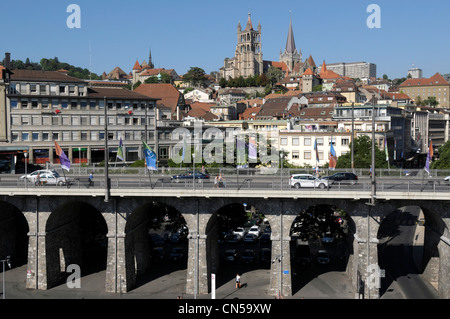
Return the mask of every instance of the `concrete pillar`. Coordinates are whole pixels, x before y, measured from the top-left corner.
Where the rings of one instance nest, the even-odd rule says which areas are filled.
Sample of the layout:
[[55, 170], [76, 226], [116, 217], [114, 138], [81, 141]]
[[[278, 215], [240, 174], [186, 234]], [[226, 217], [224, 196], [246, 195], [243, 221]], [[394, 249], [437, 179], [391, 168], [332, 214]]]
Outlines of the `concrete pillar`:
[[444, 224], [445, 222], [446, 227], [440, 241], [438, 245], [439, 257], [439, 279], [438, 292], [441, 298], [448, 299], [450, 298], [450, 280], [449, 282], [450, 274], [450, 230], [449, 232], [450, 226], [450, 218], [443, 218]]
[[380, 217], [375, 215], [375, 209], [371, 206], [367, 206], [365, 210], [358, 216], [351, 216], [356, 226], [356, 232], [354, 233], [353, 252], [349, 259], [349, 263], [347, 267], [347, 272], [354, 285], [356, 293], [355, 298], [362, 299], [379, 299], [380, 277], [380, 269], [378, 263], [378, 244], [377, 235], [380, 222]]

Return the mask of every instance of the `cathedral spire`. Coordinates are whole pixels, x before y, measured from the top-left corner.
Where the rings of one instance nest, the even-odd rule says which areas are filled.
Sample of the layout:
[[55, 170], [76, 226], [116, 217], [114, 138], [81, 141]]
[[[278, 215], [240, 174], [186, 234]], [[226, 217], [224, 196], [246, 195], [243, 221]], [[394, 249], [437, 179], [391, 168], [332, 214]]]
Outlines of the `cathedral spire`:
[[290, 24], [288, 34], [285, 51], [288, 53], [294, 53], [296, 50], [295, 42], [294, 37], [292, 26], [292, 18], [290, 18]]
[[250, 10], [248, 14], [248, 19], [247, 23], [246, 28], [245, 30], [250, 31], [248, 30], [253, 30], [253, 28], [251, 19], [251, 15]]

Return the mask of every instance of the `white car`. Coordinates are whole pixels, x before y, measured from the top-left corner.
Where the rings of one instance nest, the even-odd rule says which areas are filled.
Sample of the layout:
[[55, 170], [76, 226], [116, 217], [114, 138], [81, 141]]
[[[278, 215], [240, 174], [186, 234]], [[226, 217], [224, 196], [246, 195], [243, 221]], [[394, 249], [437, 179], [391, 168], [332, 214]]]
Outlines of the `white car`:
[[450, 183], [450, 176], [446, 176], [444, 179], [445, 182]]
[[237, 235], [241, 237], [242, 239], [246, 234], [246, 232], [244, 228], [242, 227], [238, 227], [233, 231], [233, 235]]
[[295, 174], [290, 177], [290, 178], [289, 182], [291, 187], [294, 187], [298, 189], [301, 188], [319, 188], [323, 189], [327, 187], [330, 183], [329, 180], [318, 178], [310, 174]]
[[252, 234], [256, 236], [257, 237], [259, 237], [261, 233], [260, 227], [255, 225], [253, 226], [248, 230], [248, 234]]
[[39, 179], [41, 183], [41, 185], [55, 185], [60, 186], [67, 185], [67, 183], [70, 183], [70, 179], [66, 178], [60, 176], [58, 172], [49, 170], [39, 170], [25, 176], [25, 175], [20, 178], [22, 179], [26, 178], [32, 183], [36, 183], [38, 174], [39, 172]]

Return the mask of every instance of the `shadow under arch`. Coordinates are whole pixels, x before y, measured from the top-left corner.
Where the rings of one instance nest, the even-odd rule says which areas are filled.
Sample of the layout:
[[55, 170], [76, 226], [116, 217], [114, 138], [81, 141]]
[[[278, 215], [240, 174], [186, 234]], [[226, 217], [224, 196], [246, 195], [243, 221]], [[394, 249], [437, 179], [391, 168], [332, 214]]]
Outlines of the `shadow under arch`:
[[[211, 273], [216, 273], [216, 290], [227, 284], [233, 285], [237, 272], [241, 275], [254, 270], [261, 269], [270, 269], [270, 258], [271, 246], [270, 233], [264, 233], [265, 228], [270, 232], [270, 226], [263, 213], [259, 211], [257, 207], [243, 202], [228, 202], [216, 210], [212, 215], [206, 226], [206, 233], [207, 237], [206, 247], [208, 274], [208, 291], [211, 291]], [[232, 234], [238, 227], [242, 227], [247, 232], [253, 226], [258, 226], [260, 232], [254, 242], [244, 241], [245, 238], [238, 238]], [[255, 254], [252, 262], [243, 261], [242, 257], [246, 250], [252, 250]], [[234, 257], [226, 258], [225, 253], [231, 250], [235, 250], [236, 254]], [[262, 252], [263, 249], [268, 251], [268, 256]], [[269, 284], [269, 278], [267, 278], [267, 284]]]
[[[391, 285], [395, 280], [400, 285], [399, 277], [411, 278], [410, 275], [419, 275], [434, 286], [437, 287], [439, 280], [439, 275], [436, 269], [439, 269], [440, 258], [439, 245], [440, 239], [446, 230], [446, 226], [439, 214], [426, 207], [416, 206], [410, 206], [399, 207], [385, 216], [381, 223], [377, 236], [379, 241], [378, 248], [378, 258], [380, 268], [385, 270], [386, 276], [381, 279], [380, 297], [392, 290]], [[427, 298], [430, 296], [424, 294], [422, 298]]]
[[59, 206], [50, 214], [45, 227], [46, 235], [45, 239], [46, 253], [47, 288], [51, 288], [64, 282], [68, 275], [70, 274], [66, 272], [68, 266], [72, 264], [80, 266], [81, 276], [85, 276], [106, 269], [107, 251], [107, 240], [106, 236], [108, 231], [106, 221], [100, 212], [93, 206], [87, 203], [80, 201], [70, 201]]
[[[10, 256], [11, 267], [14, 268], [26, 264], [28, 257], [28, 239], [29, 225], [24, 215], [16, 206], [4, 201], [0, 201], [0, 258], [3, 259], [8, 256]], [[0, 267], [0, 272], [2, 272], [4, 268]]]
[[[182, 270], [187, 268], [187, 235], [188, 231], [186, 222], [183, 216], [173, 207], [165, 203], [156, 201], [150, 201], [141, 205], [132, 212], [125, 225], [125, 255], [127, 287], [128, 291], [138, 288], [156, 280], [175, 271]], [[177, 255], [177, 260], [172, 252], [173, 248], [182, 248], [182, 256]]]
[[[315, 204], [301, 211], [293, 221], [290, 229], [291, 243], [290, 247], [291, 251], [291, 269], [292, 291], [293, 296], [297, 293], [311, 281], [324, 273], [332, 271], [346, 272], [350, 258], [354, 253], [353, 245], [356, 228], [354, 221], [347, 212], [333, 205], [327, 204]], [[318, 252], [323, 249], [327, 252], [329, 261], [322, 263], [318, 262]]]

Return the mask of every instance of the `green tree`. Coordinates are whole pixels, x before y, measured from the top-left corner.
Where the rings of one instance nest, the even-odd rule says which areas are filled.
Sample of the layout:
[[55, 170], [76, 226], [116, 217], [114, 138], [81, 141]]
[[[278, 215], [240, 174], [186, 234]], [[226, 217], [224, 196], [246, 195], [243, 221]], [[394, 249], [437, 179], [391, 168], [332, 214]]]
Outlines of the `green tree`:
[[[363, 135], [356, 138], [354, 142], [354, 168], [370, 168], [372, 161], [372, 143], [371, 138], [365, 135]], [[381, 150], [375, 145], [375, 164], [376, 168], [388, 168], [388, 164], [386, 160], [385, 152]], [[351, 168], [351, 151], [338, 158], [336, 168]]]
[[219, 84], [221, 88], [225, 88], [227, 85], [227, 80], [225, 78], [221, 78], [219, 81]]
[[450, 169], [450, 140], [443, 145], [439, 148], [439, 159], [431, 163], [431, 168], [434, 169]]
[[206, 73], [205, 72], [202, 68], [196, 67], [191, 67], [187, 73], [183, 76], [183, 79], [187, 81], [192, 83], [195, 86], [199, 86], [203, 85], [203, 81], [204, 83]]
[[269, 66], [271, 67], [267, 70], [266, 75], [268, 79], [272, 86], [273, 87], [283, 76], [283, 72], [279, 69], [273, 66]]

